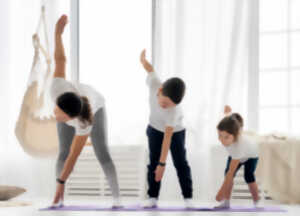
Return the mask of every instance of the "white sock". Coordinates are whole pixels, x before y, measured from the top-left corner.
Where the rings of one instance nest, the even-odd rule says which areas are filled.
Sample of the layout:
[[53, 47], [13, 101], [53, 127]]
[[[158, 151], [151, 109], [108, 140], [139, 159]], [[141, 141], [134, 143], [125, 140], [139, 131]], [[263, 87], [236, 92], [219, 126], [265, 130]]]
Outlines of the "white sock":
[[230, 206], [230, 200], [225, 199], [224, 202], [225, 206]]
[[220, 205], [219, 205], [214, 208], [230, 208], [230, 200], [229, 200], [225, 199], [227, 200], [222, 201]]
[[193, 208], [193, 206], [192, 199], [190, 198], [186, 198], [185, 200], [184, 198], [185, 208]]
[[51, 207], [56, 207], [54, 208], [61, 207], [65, 204], [64, 203], [63, 200], [60, 199], [56, 204], [52, 204]]
[[145, 207], [150, 208], [158, 206], [157, 205], [158, 199], [156, 198], [149, 198], [146, 202], [144, 206]]
[[122, 207], [121, 201], [120, 198], [113, 198], [113, 203], [112, 208], [118, 208]]
[[255, 201], [253, 201], [254, 207], [259, 208], [263, 207], [263, 204], [260, 198], [259, 200]]

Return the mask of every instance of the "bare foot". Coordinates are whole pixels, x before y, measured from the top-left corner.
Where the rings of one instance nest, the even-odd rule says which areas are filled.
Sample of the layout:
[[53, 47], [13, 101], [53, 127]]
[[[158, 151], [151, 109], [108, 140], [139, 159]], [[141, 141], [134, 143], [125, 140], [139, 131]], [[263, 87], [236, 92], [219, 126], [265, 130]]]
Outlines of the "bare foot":
[[63, 32], [65, 27], [68, 22], [68, 17], [66, 15], [62, 15], [59, 19], [56, 24], [56, 29], [55, 31], [56, 35], [61, 35]]

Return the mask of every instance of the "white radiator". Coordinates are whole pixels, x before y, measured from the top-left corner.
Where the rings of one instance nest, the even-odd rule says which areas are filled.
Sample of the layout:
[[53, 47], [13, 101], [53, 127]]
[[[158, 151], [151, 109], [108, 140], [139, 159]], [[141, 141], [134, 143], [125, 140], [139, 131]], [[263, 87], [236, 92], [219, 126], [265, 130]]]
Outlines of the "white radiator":
[[[232, 199], [252, 200], [252, 196], [250, 192], [247, 184], [244, 179], [244, 166], [242, 166], [239, 171], [238, 171], [234, 180], [234, 185], [232, 193]], [[258, 185], [260, 197], [264, 197], [264, 199], [271, 199], [267, 194], [267, 193], [265, 190], [263, 194], [261, 189], [262, 189], [260, 185], [259, 179], [256, 179]]]
[[[224, 147], [219, 144], [220, 145], [213, 146], [211, 149], [211, 159], [210, 161], [211, 165], [211, 169], [214, 170], [213, 175], [213, 179], [217, 179], [215, 186], [215, 188], [219, 188], [224, 178], [224, 171], [226, 166], [228, 154], [225, 150]], [[234, 184], [232, 194], [232, 199], [239, 200], [246, 200], [251, 199], [252, 201], [252, 197], [247, 184], [244, 179], [244, 167], [243, 165], [237, 173], [235, 178], [234, 179]], [[270, 199], [265, 191], [262, 193], [261, 187], [259, 181], [259, 179], [257, 179], [258, 187], [260, 191], [260, 197], [264, 197], [266, 199]]]
[[[111, 197], [111, 191], [103, 171], [94, 153], [92, 146], [85, 146], [66, 184], [66, 197], [74, 199], [78, 198], [79, 199], [105, 199]], [[144, 199], [146, 192], [146, 168], [147, 158], [145, 146], [139, 145], [137, 146], [110, 146], [110, 152], [113, 160], [116, 167], [120, 189], [121, 196], [133, 199]]]
[[252, 197], [247, 184], [244, 179], [244, 166], [242, 166], [239, 171], [238, 171], [234, 180], [234, 185], [232, 193], [232, 199], [252, 199]]

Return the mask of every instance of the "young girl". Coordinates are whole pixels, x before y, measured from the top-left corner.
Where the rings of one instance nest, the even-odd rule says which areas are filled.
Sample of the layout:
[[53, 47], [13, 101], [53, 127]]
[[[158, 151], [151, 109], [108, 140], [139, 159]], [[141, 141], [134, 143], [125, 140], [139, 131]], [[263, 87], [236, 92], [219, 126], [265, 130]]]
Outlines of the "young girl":
[[258, 161], [258, 147], [257, 143], [247, 136], [242, 132], [243, 126], [243, 119], [240, 114], [236, 113], [231, 114], [231, 109], [229, 106], [225, 106], [224, 112], [226, 116], [222, 119], [218, 125], [217, 124], [218, 136], [220, 141], [228, 152], [229, 156], [227, 162], [227, 166], [225, 172], [225, 179], [222, 186], [219, 191], [216, 197], [216, 201], [223, 202], [215, 208], [230, 208], [230, 202], [231, 194], [233, 186], [233, 180], [238, 170], [244, 165], [244, 178], [247, 184], [252, 195], [253, 200], [256, 207], [260, 199], [258, 189], [255, 179], [255, 172]]
[[59, 154], [56, 167], [57, 183], [56, 193], [53, 204], [56, 205], [63, 201], [64, 195], [64, 184], [72, 171], [77, 159], [81, 152], [90, 135], [96, 156], [101, 165], [108, 180], [114, 200], [113, 207], [119, 207], [119, 186], [118, 184], [116, 170], [108, 150], [107, 140], [106, 119], [105, 106], [103, 96], [91, 87], [83, 84], [74, 84], [65, 80], [65, 69], [66, 59], [62, 39], [62, 34], [67, 23], [67, 16], [62, 16], [58, 21], [56, 25], [55, 38], [55, 67], [54, 78], [51, 87], [51, 96], [56, 105], [54, 112], [57, 121], [57, 125], [59, 141]]

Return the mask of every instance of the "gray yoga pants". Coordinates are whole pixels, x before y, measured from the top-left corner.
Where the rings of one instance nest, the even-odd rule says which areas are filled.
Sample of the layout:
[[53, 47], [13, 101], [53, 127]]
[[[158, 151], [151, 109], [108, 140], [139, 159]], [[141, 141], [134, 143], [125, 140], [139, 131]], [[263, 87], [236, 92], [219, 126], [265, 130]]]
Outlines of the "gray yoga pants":
[[[92, 131], [90, 135], [95, 154], [106, 176], [111, 189], [113, 198], [119, 198], [119, 188], [116, 170], [113, 162], [110, 155], [107, 142], [107, 122], [105, 108], [101, 108], [95, 113], [93, 121], [93, 126]], [[57, 123], [57, 127], [59, 140], [59, 153], [56, 165], [56, 176], [59, 177], [64, 166], [65, 161], [69, 155], [70, 149], [75, 133], [75, 128], [63, 123]]]

